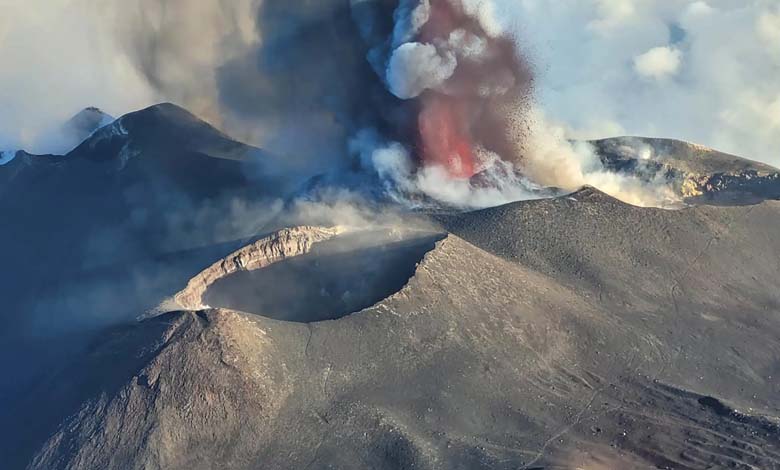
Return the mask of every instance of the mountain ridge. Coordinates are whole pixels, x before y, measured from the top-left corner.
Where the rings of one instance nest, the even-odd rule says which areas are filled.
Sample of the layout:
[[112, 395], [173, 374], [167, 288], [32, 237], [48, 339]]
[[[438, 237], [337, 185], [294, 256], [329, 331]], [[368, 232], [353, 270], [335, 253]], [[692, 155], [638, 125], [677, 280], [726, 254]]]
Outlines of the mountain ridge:
[[[780, 468], [779, 436], [780, 312], [780, 203], [744, 185], [751, 170], [736, 162], [735, 182], [713, 192], [735, 191], [742, 199], [716, 199], [724, 208], [702, 199], [680, 210], [635, 207], [589, 186], [559, 197], [516, 202], [478, 211], [399, 212], [379, 223], [393, 235], [361, 245], [352, 233], [329, 227], [276, 227], [258, 210], [237, 213], [251, 230], [246, 240], [230, 225], [231, 243], [219, 244], [218, 232], [233, 201], [262, 201], [285, 194], [260, 164], [251, 175], [253, 158], [274, 167], [277, 161], [233, 140], [176, 105], [161, 104], [127, 115], [98, 130], [68, 156], [37, 156], [21, 153], [0, 171], [0, 211], [15, 222], [0, 232], [0, 251], [13, 270], [0, 286], [5, 301], [3, 339], [19, 336], [14, 343], [1, 341], [3, 402], [0, 450], [10, 468], [85, 470], [95, 468], [147, 469], [354, 468], [507, 469], [530, 468]], [[618, 171], [669, 172], [665, 166], [641, 166], [639, 147], [602, 157]], [[48, 328], [82, 334], [93, 342], [61, 349], [46, 334]], [[374, 297], [358, 298], [371, 287], [369, 272], [397, 282]], [[239, 306], [210, 302], [237, 289], [250, 300]], [[253, 288], [275, 304], [251, 302]], [[152, 318], [146, 310], [173, 296]], [[296, 285], [288, 273], [312, 275]], [[398, 242], [414, 241], [412, 250], [396, 250]], [[436, 235], [412, 240], [413, 229]], [[306, 311], [295, 311], [301, 298], [312, 304]], [[340, 242], [337, 256], [322, 247]], [[250, 271], [262, 275], [237, 279]]]
[[589, 141], [604, 166], [609, 170], [636, 176], [647, 181], [665, 180], [687, 204], [720, 204], [724, 205], [743, 204], [747, 205], [768, 199], [780, 199], [780, 170], [769, 165], [719, 151], [700, 145], [679, 140], [628, 136]]
[[[261, 312], [245, 313], [219, 309], [172, 313], [148, 321], [171, 329], [148, 336], [144, 343], [162, 345], [161, 353], [127, 377], [119, 393], [93, 397], [40, 450], [32, 468], [85, 468], [102, 467], [229, 468], [286, 468], [313, 465], [346, 468], [417, 466], [436, 468], [504, 468], [581, 465], [591, 459], [637, 468], [694, 468], [738, 464], [770, 468], [780, 462], [773, 457], [777, 384], [768, 379], [778, 345], [769, 339], [780, 332], [780, 323], [766, 306], [780, 305], [773, 280], [778, 268], [770, 259], [755, 264], [753, 255], [780, 250], [775, 241], [761, 235], [776, 230], [780, 203], [764, 202], [751, 211], [741, 208], [692, 208], [677, 212], [640, 208], [609, 201], [562, 199], [524, 203], [530, 221], [503, 213], [499, 225], [483, 222], [485, 232], [513, 234], [527, 256], [507, 256], [456, 226], [419, 262], [411, 279], [400, 291], [355, 314], [336, 320], [305, 325], [268, 319]], [[546, 239], [547, 249], [525, 236], [537, 218], [553, 225], [577, 212], [638, 225], [635, 233], [622, 234], [622, 226], [603, 227], [610, 235], [594, 238], [589, 231], [569, 234], [581, 241], [567, 246], [558, 238]], [[691, 258], [702, 268], [727, 264], [732, 270], [694, 278], [684, 273]], [[614, 251], [609, 240], [616, 237], [646, 248], [646, 252]], [[574, 269], [550, 271], [526, 261], [536, 256]], [[692, 239], [660, 255], [655, 248], [679, 239], [682, 232]], [[740, 250], [702, 250], [716, 233], [719, 244]], [[586, 243], [598, 251], [578, 251], [576, 257], [556, 257]], [[592, 283], [606, 267], [612, 283]], [[485, 216], [482, 212], [453, 217], [464, 222]], [[664, 221], [673, 221], [678, 233], [665, 234]], [[749, 286], [765, 295], [733, 294]], [[743, 219], [738, 231], [725, 232], [723, 227]], [[153, 432], [154, 439], [139, 440], [144, 428]], [[614, 276], [625, 264], [636, 269]], [[770, 450], [766, 455], [749, 451], [757, 447]], [[750, 237], [763, 240], [759, 244], [745, 244]], [[664, 262], [640, 261], [648, 255]], [[752, 398], [739, 392], [749, 386]], [[756, 286], [750, 274], [764, 280]], [[715, 330], [713, 322], [729, 325]], [[121, 434], [113, 423], [124, 423]]]

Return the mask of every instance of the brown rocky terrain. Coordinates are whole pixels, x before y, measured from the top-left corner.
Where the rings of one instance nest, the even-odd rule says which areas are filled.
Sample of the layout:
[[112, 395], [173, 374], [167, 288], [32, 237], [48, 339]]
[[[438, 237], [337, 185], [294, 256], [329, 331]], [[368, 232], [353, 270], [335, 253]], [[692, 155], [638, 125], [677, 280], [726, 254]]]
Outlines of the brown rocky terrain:
[[[70, 411], [43, 436], [30, 468], [167, 468], [431, 468], [551, 469], [558, 468], [780, 468], [780, 341], [780, 246], [775, 235], [780, 227], [780, 203], [770, 201], [747, 207], [699, 207], [674, 211], [631, 207], [590, 188], [566, 197], [514, 204], [472, 213], [436, 216], [442, 234], [422, 252], [405, 251], [412, 274], [395, 292], [352, 314], [328, 321], [278, 321], [261, 311], [239, 312], [213, 304], [208, 310], [172, 312], [111, 331], [72, 369], [63, 372], [67, 386], [54, 380], [41, 388], [66, 387]], [[282, 239], [295, 232], [313, 241], [309, 252], [267, 266], [256, 273], [302, 260], [313, 265], [327, 261], [317, 248], [350, 235], [314, 242], [329, 230], [304, 228], [277, 234]], [[345, 276], [344, 270], [309, 271], [326, 278]], [[377, 257], [380, 245], [359, 251], [364, 258]]]
[[[424, 201], [436, 214], [408, 214], [363, 228], [321, 227], [314, 220], [291, 228], [272, 217], [302, 183], [279, 178], [288, 162], [234, 140], [180, 108], [167, 104], [132, 113], [94, 131], [105, 116], [90, 110], [81, 127], [89, 137], [66, 156], [19, 154], [0, 168], [0, 212], [9, 221], [0, 232], [2, 329], [0, 336], [0, 459], [2, 468], [77, 469], [429, 468], [433, 469], [780, 468], [780, 293], [778, 169], [681, 141], [620, 137], [592, 143], [607, 169], [670, 183], [691, 206], [673, 211], [629, 206], [590, 188], [565, 196], [464, 213]], [[355, 188], [370, 201], [388, 201], [382, 185], [364, 175], [316, 177], [328, 192], [334, 186]], [[478, 174], [473, 185], [492, 184]]]
[[182, 309], [195, 310], [205, 308], [203, 297], [209, 287], [219, 280], [241, 271], [251, 271], [264, 268], [286, 259], [308, 253], [314, 244], [328, 239], [338, 235], [344, 229], [336, 228], [306, 227], [296, 227], [288, 229], [283, 229], [269, 236], [244, 247], [206, 269], [191, 279], [186, 287], [174, 296], [173, 301], [177, 308]]

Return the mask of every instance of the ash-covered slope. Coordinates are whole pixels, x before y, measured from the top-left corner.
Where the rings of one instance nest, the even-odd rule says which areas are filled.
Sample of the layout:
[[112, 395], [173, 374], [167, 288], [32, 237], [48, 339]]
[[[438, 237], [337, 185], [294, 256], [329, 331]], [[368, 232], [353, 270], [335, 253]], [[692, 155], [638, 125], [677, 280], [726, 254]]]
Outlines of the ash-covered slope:
[[[50, 439], [39, 447], [31, 468], [227, 468], [494, 468], [780, 468], [778, 415], [780, 338], [780, 246], [774, 235], [780, 227], [780, 204], [771, 201], [747, 208], [697, 208], [674, 212], [628, 206], [590, 189], [564, 198], [523, 203], [462, 215], [442, 216], [438, 220], [452, 233], [429, 251], [401, 290], [365, 310], [335, 321], [305, 324], [270, 320], [262, 312], [244, 313], [218, 309], [167, 314], [113, 334], [73, 370], [71, 413], [56, 430], [49, 419]], [[116, 357], [139, 358], [137, 362], [106, 375]]]
[[[780, 246], [772, 234], [780, 227], [780, 203], [773, 201], [749, 207], [699, 207], [676, 211], [640, 208], [624, 204], [592, 188], [587, 188], [568, 197], [550, 200], [519, 203], [458, 216], [441, 217], [443, 225], [453, 233], [502, 258], [555, 279], [584, 297], [595, 299], [601, 307], [645, 328], [656, 337], [667, 335], [682, 347], [672, 354], [688, 358], [675, 366], [686, 369], [675, 378], [695, 390], [711, 379], [717, 381], [708, 392], [730, 393], [729, 400], [738, 404], [748, 388], [753, 401], [745, 406], [775, 412], [779, 404], [773, 397], [779, 383], [772, 379], [780, 345], [772, 337], [776, 332], [780, 300], [777, 272], [780, 267]], [[728, 383], [719, 383], [717, 375], [705, 377], [695, 371], [699, 369], [733, 373]], [[756, 379], [767, 388], [762, 396], [754, 385], [740, 384], [739, 376]], [[742, 356], [744, 348], [750, 342], [758, 343], [750, 360]], [[708, 349], [716, 344], [734, 348], [718, 355]]]
[[67, 121], [62, 127], [62, 131], [67, 141], [72, 144], [71, 148], [76, 146], [88, 138], [94, 132], [99, 129], [112, 123], [116, 118], [95, 107], [88, 107], [79, 112]]
[[[211, 207], [215, 214], [229, 208], [232, 201], [258, 201], [265, 197], [278, 197], [283, 190], [274, 161], [260, 150], [234, 141], [181, 108], [167, 103], [126, 115], [99, 129], [73, 151], [63, 156], [37, 156], [22, 152], [8, 164], [0, 167], [0, 210], [10, 222], [0, 235], [0, 250], [23, 254], [32, 250], [53, 250], [47, 257], [56, 260], [63, 256], [73, 263], [86, 259], [102, 260], [102, 264], [133, 258], [137, 249], [158, 252], [190, 248], [166, 242], [177, 237], [177, 221], [200, 219], [205, 207]], [[123, 251], [113, 249], [118, 244], [124, 244]]]
[[[0, 233], [0, 255], [6, 265], [15, 267], [0, 284], [0, 292], [13, 303], [29, 292], [47, 290], [77, 276], [80, 272], [98, 267], [147, 260], [165, 253], [185, 250], [242, 237], [247, 233], [216, 234], [218, 223], [234, 206], [245, 207], [279, 195], [284, 190], [275, 175], [274, 163], [262, 151], [231, 140], [215, 129], [174, 105], [158, 105], [123, 117], [100, 129], [66, 156], [39, 156], [22, 153], [0, 169], [0, 211], [7, 222]], [[196, 220], [201, 226], [196, 231], [192, 226]], [[30, 310], [16, 306], [10, 310]], [[253, 234], [253, 226], [244, 231]]]
[[181, 108], [166, 104], [129, 114], [94, 132], [86, 141], [65, 156], [19, 154], [0, 169], [0, 212], [3, 222], [0, 232], [0, 259], [4, 268], [0, 280], [0, 298], [4, 299], [0, 319], [6, 326], [0, 333], [0, 367], [9, 374], [0, 380], [0, 399], [10, 407], [28, 384], [28, 377], [68, 356], [58, 348], [63, 335], [77, 331], [82, 334], [85, 325], [102, 325], [139, 315], [139, 307], [159, 302], [160, 290], [170, 295], [170, 283], [185, 280], [199, 271], [203, 264], [238, 248], [219, 245], [254, 234], [263, 219], [258, 207], [268, 207], [263, 201], [279, 197], [285, 191], [277, 175], [276, 161], [260, 150], [234, 141]]
[[[761, 440], [775, 437], [776, 426], [759, 415], [777, 416], [777, 285], [776, 202], [741, 208], [708, 208], [671, 212], [630, 207], [592, 190], [553, 200], [520, 203], [466, 215], [442, 216], [438, 221], [454, 234], [434, 247], [438, 235], [365, 245], [346, 235], [284, 251], [278, 262], [255, 265], [240, 255], [213, 265], [219, 277], [195, 275], [241, 245], [224, 240], [256, 234], [260, 212], [236, 218], [229, 210], [284, 195], [296, 183], [275, 178], [284, 164], [259, 150], [234, 141], [179, 107], [160, 105], [122, 117], [97, 131], [66, 156], [19, 154], [0, 169], [0, 212], [8, 222], [0, 233], [0, 257], [6, 269], [0, 281], [4, 328], [0, 333], [0, 422], [7, 423], [0, 437], [0, 454], [9, 468], [24, 467], [35, 452], [37, 468], [206, 468], [371, 467], [492, 468], [552, 465], [667, 466], [678, 468], [751, 464], [763, 469], [776, 467], [777, 449]], [[173, 314], [115, 330], [84, 355], [66, 336], [136, 316], [188, 285], [199, 287], [175, 309], [226, 308]], [[670, 174], [718, 172], [750, 181], [749, 171], [772, 176], [765, 168], [726, 156], [705, 164], [673, 146]], [[750, 185], [729, 186], [737, 203], [761, 200]], [[218, 233], [228, 217], [248, 225]], [[735, 436], [730, 445], [702, 429]], [[628, 160], [622, 171], [650, 168]], [[730, 414], [726, 407], [738, 407], [744, 414]]]
[[170, 159], [185, 155], [191, 158], [205, 157], [252, 162], [259, 164], [264, 163], [262, 159], [268, 157], [262, 151], [234, 140], [182, 108], [169, 103], [165, 103], [125, 115], [113, 125], [101, 129], [71, 152], [71, 156], [103, 161], [119, 158], [130, 160], [133, 155], [142, 154], [147, 158]]
[[780, 199], [780, 170], [765, 164], [679, 140], [636, 137], [617, 137], [590, 142], [607, 169], [639, 176], [649, 180], [660, 178], [667, 179], [675, 189], [688, 203], [729, 205], [740, 204], [750, 204], [769, 199]]
[[[4, 176], [4, 184], [22, 187], [32, 181], [65, 179], [82, 183], [89, 177], [100, 175], [113, 180], [118, 179], [126, 183], [142, 177], [152, 178], [152, 183], [161, 180], [170, 185], [193, 191], [200, 185], [199, 191], [217, 192], [233, 185], [247, 185], [247, 175], [254, 171], [258, 178], [276, 170], [276, 166], [268, 162], [269, 156], [261, 150], [233, 140], [187, 111], [172, 104], [159, 104], [146, 109], [128, 114], [88, 134], [83, 142], [61, 158], [27, 156], [16, 163], [17, 169], [11, 178], [5, 167], [0, 167], [0, 175]], [[12, 192], [16, 187], [4, 188], [6, 192]]]

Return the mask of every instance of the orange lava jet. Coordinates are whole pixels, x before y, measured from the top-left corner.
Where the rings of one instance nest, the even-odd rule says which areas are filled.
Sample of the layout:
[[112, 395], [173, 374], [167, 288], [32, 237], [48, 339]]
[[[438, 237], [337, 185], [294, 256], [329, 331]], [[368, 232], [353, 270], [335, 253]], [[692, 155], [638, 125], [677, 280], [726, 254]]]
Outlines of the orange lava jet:
[[423, 166], [439, 166], [445, 169], [452, 178], [471, 178], [475, 173], [475, 165], [472, 141], [469, 135], [467, 115], [464, 105], [455, 98], [439, 94], [432, 93], [423, 97], [421, 110], [418, 118], [418, 122], [422, 151], [422, 160]]
[[[471, 178], [475, 172], [474, 154], [472, 148], [473, 143], [469, 131], [468, 114], [464, 103], [456, 97], [434, 92], [429, 92], [422, 96], [420, 113], [418, 117], [418, 127], [422, 150], [422, 166], [430, 166], [434, 165], [443, 167], [452, 178]], [[452, 31], [461, 26], [465, 18], [454, 9], [448, 0], [433, 0], [431, 4], [430, 16], [420, 33], [420, 40], [424, 42], [433, 42], [439, 39], [447, 38]]]
[[445, 82], [429, 88], [419, 96], [416, 135], [420, 167], [442, 167], [452, 179], [469, 179], [482, 169], [475, 149], [480, 148], [498, 155], [511, 156], [517, 153], [516, 140], [520, 131], [512, 127], [518, 111], [524, 109], [531, 91], [533, 79], [530, 69], [516, 50], [513, 39], [488, 35], [478, 17], [469, 16], [461, 0], [428, 0], [427, 21], [419, 29], [413, 41], [434, 46], [440, 54], [454, 54], [457, 58], [457, 65]]

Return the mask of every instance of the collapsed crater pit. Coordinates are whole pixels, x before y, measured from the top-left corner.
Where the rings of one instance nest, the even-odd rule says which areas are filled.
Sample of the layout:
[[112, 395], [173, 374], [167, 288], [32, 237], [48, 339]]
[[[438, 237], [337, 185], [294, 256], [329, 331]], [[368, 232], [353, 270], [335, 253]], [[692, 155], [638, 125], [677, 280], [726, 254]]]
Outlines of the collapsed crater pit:
[[254, 269], [239, 269], [213, 280], [203, 291], [201, 303], [213, 307], [242, 311], [282, 321], [309, 323], [338, 319], [369, 307], [400, 291], [414, 274], [419, 263], [444, 235], [432, 232], [372, 230], [346, 233], [313, 243], [303, 252]]

